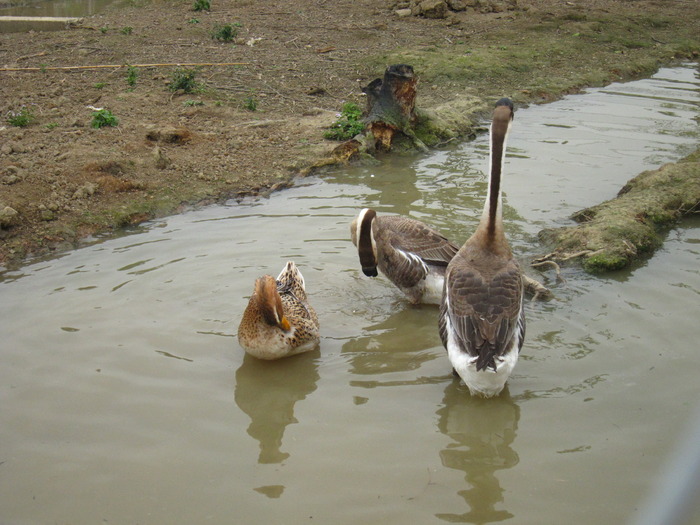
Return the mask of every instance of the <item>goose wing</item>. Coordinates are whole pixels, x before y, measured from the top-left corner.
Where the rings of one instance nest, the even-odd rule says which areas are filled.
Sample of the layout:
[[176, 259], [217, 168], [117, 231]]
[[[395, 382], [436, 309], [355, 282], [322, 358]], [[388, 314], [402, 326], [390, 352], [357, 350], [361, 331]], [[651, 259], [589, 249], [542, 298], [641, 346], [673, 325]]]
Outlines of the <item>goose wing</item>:
[[431, 266], [445, 269], [450, 261], [458, 251], [458, 247], [436, 231], [420, 222], [409, 218], [392, 216], [377, 218], [381, 222], [373, 232], [378, 249], [378, 255], [381, 260], [380, 267], [391, 280], [400, 287], [410, 288], [416, 285], [428, 275]]
[[427, 264], [442, 266], [447, 266], [460, 248], [444, 236], [432, 228], [419, 221], [405, 217], [382, 217], [381, 220], [387, 222], [382, 229], [389, 235], [389, 241], [394, 249], [413, 254], [421, 259]]
[[518, 352], [524, 339], [525, 322], [522, 307], [523, 288], [520, 270], [515, 260], [511, 260], [503, 269], [488, 277], [469, 267], [452, 266], [448, 271], [445, 283], [445, 292], [440, 311], [439, 330], [442, 341], [446, 348], [450, 331], [453, 336], [454, 341], [462, 351], [476, 358], [477, 371], [489, 368], [496, 369], [494, 359], [503, 354], [512, 346], [514, 337], [518, 336]]

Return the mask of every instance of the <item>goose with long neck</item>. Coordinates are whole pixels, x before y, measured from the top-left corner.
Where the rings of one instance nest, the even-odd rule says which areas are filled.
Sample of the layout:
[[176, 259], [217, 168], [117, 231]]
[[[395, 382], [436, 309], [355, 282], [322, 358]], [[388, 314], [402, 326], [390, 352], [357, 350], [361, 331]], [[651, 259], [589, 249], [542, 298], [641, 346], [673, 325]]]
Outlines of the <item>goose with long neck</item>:
[[517, 361], [525, 337], [525, 321], [523, 309], [523, 289], [522, 272], [509, 247], [503, 228], [501, 186], [506, 143], [512, 122], [514, 109], [511, 100], [504, 98], [497, 102], [490, 131], [490, 167], [488, 193], [480, 222], [475, 232], [463, 245], [447, 267], [439, 319], [439, 332], [454, 370], [463, 380], [473, 395], [492, 397], [501, 392]]
[[434, 229], [417, 220], [400, 216], [378, 216], [374, 209], [364, 208], [351, 223], [351, 240], [358, 249], [358, 253], [363, 273], [371, 277], [376, 277], [379, 271], [401, 290], [412, 303], [440, 304], [443, 288], [445, 271], [449, 262], [458, 251], [458, 247]]

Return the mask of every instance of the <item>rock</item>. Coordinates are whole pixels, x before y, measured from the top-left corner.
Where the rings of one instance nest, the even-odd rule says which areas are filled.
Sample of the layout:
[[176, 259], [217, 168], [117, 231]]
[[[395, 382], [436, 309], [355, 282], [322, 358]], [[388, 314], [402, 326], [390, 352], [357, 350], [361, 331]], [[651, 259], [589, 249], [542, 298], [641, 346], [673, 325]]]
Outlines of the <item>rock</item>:
[[0, 153], [4, 155], [9, 155], [13, 153], [13, 148], [12, 143], [8, 142], [7, 142], [0, 147]]
[[421, 15], [427, 18], [440, 19], [446, 18], [448, 10], [448, 7], [444, 0], [423, 0], [419, 5]]
[[156, 145], [154, 149], [153, 154], [155, 165], [157, 169], [166, 169], [171, 163], [171, 161], [160, 147]]
[[403, 9], [399, 9], [395, 11], [396, 15], [401, 18], [411, 16], [413, 11], [409, 8], [405, 8]]
[[97, 185], [89, 182], [78, 188], [74, 193], [72, 197], [74, 199], [83, 199], [93, 195], [97, 189]]
[[2, 181], [3, 184], [10, 185], [14, 184], [22, 180], [22, 170], [17, 166], [11, 165], [6, 167]]
[[155, 142], [159, 142], [175, 144], [182, 144], [190, 141], [192, 137], [191, 133], [187, 128], [165, 127], [160, 128], [155, 128], [148, 131], [146, 135], [147, 139]]
[[468, 8], [467, 7], [466, 3], [462, 0], [447, 0], [447, 4], [449, 8], [453, 11], [464, 11]]
[[0, 209], [0, 229], [7, 229], [13, 226], [18, 223], [19, 215], [17, 211], [9, 206], [6, 206]]
[[40, 211], [40, 219], [43, 221], [52, 221], [56, 219], [56, 216], [54, 212], [50, 210], [46, 209]]

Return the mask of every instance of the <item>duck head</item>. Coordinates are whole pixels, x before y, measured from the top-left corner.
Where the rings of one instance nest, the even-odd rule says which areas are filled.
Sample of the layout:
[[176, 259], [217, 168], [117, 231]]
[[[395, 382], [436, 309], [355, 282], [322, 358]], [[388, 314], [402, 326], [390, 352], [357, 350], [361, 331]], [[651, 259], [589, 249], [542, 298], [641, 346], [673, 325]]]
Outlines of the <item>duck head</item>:
[[255, 281], [255, 294], [261, 314], [266, 323], [272, 326], [276, 326], [286, 332], [290, 330], [291, 326], [284, 313], [283, 307], [280, 296], [277, 290], [277, 281], [271, 276], [265, 275]]

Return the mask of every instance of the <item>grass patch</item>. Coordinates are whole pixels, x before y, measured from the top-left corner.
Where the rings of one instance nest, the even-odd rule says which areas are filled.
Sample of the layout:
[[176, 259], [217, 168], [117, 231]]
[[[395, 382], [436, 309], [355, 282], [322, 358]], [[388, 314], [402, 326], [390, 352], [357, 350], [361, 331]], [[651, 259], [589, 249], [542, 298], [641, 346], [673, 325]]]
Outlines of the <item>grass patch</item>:
[[411, 64], [419, 76], [421, 85], [449, 86], [451, 92], [477, 93], [483, 98], [496, 99], [507, 95], [519, 103], [548, 100], [576, 91], [583, 86], [598, 86], [625, 79], [650, 74], [662, 63], [667, 63], [677, 58], [697, 59], [700, 49], [700, 39], [690, 19], [695, 20], [695, 28], [700, 24], [699, 11], [688, 12], [689, 20], [681, 26], [669, 23], [670, 18], [652, 13], [621, 15], [595, 11], [572, 10], [559, 17], [548, 15], [536, 21], [526, 16], [514, 21], [513, 26], [484, 34], [465, 43], [447, 43], [437, 46], [406, 48], [368, 59], [368, 70], [381, 71], [389, 64]]
[[215, 27], [211, 34], [213, 40], [214, 39], [220, 41], [228, 42], [232, 41], [237, 37], [240, 24], [226, 24]]
[[9, 110], [6, 117], [6, 122], [10, 125], [16, 127], [26, 127], [30, 125], [35, 119], [33, 112], [30, 108], [24, 106], [16, 111]]
[[197, 71], [193, 69], [177, 68], [173, 73], [171, 80], [168, 86], [170, 90], [174, 92], [180, 90], [181, 90], [185, 93], [192, 93], [201, 91], [202, 86], [196, 79]]
[[343, 141], [348, 140], [360, 133], [364, 131], [365, 126], [362, 120], [362, 111], [357, 104], [350, 102], [343, 103], [343, 105], [336, 121], [323, 135], [326, 139]]
[[97, 129], [104, 127], [114, 127], [118, 126], [119, 121], [117, 117], [113, 115], [111, 111], [106, 109], [100, 109], [92, 113], [91, 127]]
[[256, 111], [258, 107], [258, 103], [257, 100], [253, 94], [250, 94], [249, 96], [244, 99], [243, 104], [244, 109], [245, 109], [252, 112]]
[[127, 66], [127, 74], [126, 79], [127, 83], [130, 87], [134, 87], [136, 84], [137, 79], [138, 75], [138, 70], [136, 67], [132, 66]]

